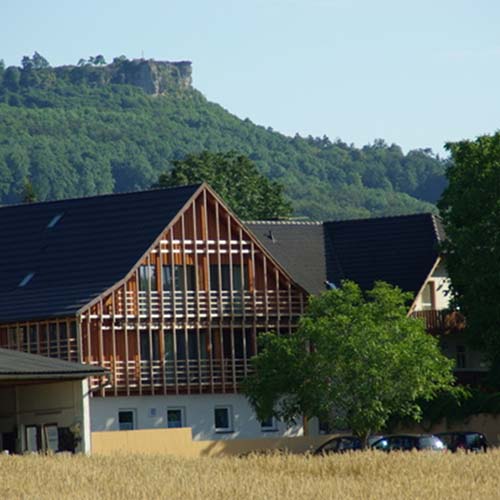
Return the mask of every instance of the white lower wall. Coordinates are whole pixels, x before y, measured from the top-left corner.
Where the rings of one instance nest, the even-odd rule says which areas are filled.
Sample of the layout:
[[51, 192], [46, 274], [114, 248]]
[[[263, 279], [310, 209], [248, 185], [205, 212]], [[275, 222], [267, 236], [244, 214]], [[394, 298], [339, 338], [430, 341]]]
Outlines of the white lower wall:
[[[268, 437], [295, 436], [303, 435], [302, 421], [290, 427], [281, 422], [276, 422], [276, 431], [262, 431], [260, 423], [252, 409], [244, 396], [235, 394], [209, 395], [150, 396], [108, 397], [104, 398], [98, 397], [92, 398], [90, 402], [91, 425], [93, 431], [119, 430], [118, 423], [118, 410], [135, 410], [137, 429], [167, 428], [167, 408], [184, 408], [184, 426], [192, 428], [193, 440], [209, 440], [243, 438], [248, 439]], [[219, 406], [230, 406], [233, 419], [233, 432], [219, 433], [215, 431], [214, 416], [214, 409]]]

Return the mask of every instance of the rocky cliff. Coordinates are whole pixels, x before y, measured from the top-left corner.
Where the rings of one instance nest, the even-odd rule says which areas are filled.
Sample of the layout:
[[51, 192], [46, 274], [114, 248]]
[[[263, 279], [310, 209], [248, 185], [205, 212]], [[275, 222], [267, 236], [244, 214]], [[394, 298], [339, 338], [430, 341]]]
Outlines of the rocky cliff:
[[105, 67], [111, 70], [111, 83], [122, 83], [134, 85], [140, 87], [147, 93], [153, 95], [160, 95], [168, 92], [174, 89], [186, 89], [191, 88], [192, 82], [192, 67], [190, 61], [173, 62], [138, 59], [134, 60], [117, 62]]
[[[140, 87], [149, 95], [160, 95], [192, 88], [192, 65], [190, 61], [183, 61], [175, 62], [140, 59], [129, 60], [123, 57], [114, 59], [112, 63], [107, 65], [95, 65], [84, 63], [77, 66], [63, 66], [42, 70], [46, 72], [54, 72], [57, 79], [68, 80], [72, 83], [85, 83], [95, 86], [104, 86], [110, 84], [128, 84]], [[48, 86], [42, 83], [43, 88]]]

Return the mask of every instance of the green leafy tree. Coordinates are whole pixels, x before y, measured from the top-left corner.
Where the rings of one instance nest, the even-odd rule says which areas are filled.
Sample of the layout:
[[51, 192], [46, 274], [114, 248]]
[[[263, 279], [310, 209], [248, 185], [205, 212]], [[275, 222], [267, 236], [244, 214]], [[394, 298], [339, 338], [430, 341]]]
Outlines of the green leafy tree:
[[499, 387], [500, 361], [500, 309], [498, 305], [500, 296], [500, 132], [490, 136], [483, 136], [474, 141], [462, 141], [445, 145], [451, 154], [453, 162], [447, 171], [448, 185], [438, 205], [447, 235], [447, 240], [443, 245], [446, 258], [446, 266], [452, 283], [452, 296], [456, 305], [467, 318], [467, 332], [471, 343], [484, 351], [492, 366], [492, 381]]
[[282, 186], [277, 182], [269, 180], [259, 172], [255, 164], [246, 156], [233, 151], [222, 153], [216, 153], [205, 151], [197, 155], [190, 154], [184, 160], [173, 160], [174, 168], [169, 172], [160, 176], [158, 186], [163, 187], [186, 185], [201, 182], [207, 182], [224, 200], [239, 217], [245, 220], [285, 217], [291, 215], [291, 203], [284, 198]]
[[18, 68], [14, 66], [8, 66], [4, 73], [3, 80], [3, 85], [9, 90], [14, 92], [18, 91], [20, 82], [20, 72]]
[[454, 392], [453, 362], [440, 353], [437, 339], [426, 333], [422, 321], [407, 317], [407, 303], [409, 295], [386, 283], [378, 282], [371, 291], [364, 294], [356, 283], [345, 281], [341, 288], [329, 291], [311, 299], [305, 315], [301, 318], [298, 330], [290, 336], [268, 333], [262, 336], [262, 350], [252, 361], [255, 372], [244, 382], [244, 392], [261, 420], [273, 416], [288, 422], [300, 415], [321, 418], [335, 427], [348, 427], [365, 442], [369, 434], [381, 431], [391, 417], [399, 416], [419, 420], [422, 415], [420, 403], [447, 392]]

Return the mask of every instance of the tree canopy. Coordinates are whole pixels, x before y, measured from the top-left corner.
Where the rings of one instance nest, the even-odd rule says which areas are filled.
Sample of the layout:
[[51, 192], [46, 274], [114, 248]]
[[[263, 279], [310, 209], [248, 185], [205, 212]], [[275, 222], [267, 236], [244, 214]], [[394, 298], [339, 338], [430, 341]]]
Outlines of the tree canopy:
[[500, 372], [500, 309], [498, 305], [500, 296], [500, 132], [490, 136], [483, 136], [474, 141], [463, 141], [447, 144], [447, 148], [451, 153], [453, 161], [447, 172], [449, 184], [439, 203], [442, 218], [446, 231], [447, 239], [443, 246], [447, 268], [451, 281], [452, 296], [455, 304], [465, 316], [467, 321], [467, 333], [472, 344], [482, 349], [492, 364], [493, 379], [499, 384], [497, 376]]
[[[398, 145], [378, 140], [361, 148], [326, 137], [290, 137], [233, 115], [219, 105], [208, 101], [201, 93], [187, 84], [179, 85], [175, 70], [168, 74], [169, 83], [161, 95], [148, 95], [139, 85], [134, 62], [121, 55], [107, 65], [101, 55], [79, 60], [79, 64], [52, 67], [42, 55], [36, 53], [23, 59], [22, 65], [0, 69], [0, 204], [19, 202], [23, 179], [30, 176], [40, 201], [52, 199], [145, 189], [158, 180], [159, 175], [171, 168], [171, 162], [205, 150], [216, 153], [233, 150], [248, 157], [265, 177], [283, 184], [285, 197], [292, 202], [295, 214], [316, 219], [350, 218], [432, 211], [445, 183], [444, 172], [447, 163], [425, 148], [404, 153]], [[125, 84], [137, 80], [137, 85]]]
[[171, 171], [159, 176], [158, 187], [168, 187], [186, 185], [202, 182], [206, 182], [223, 198], [226, 203], [238, 216], [244, 220], [270, 219], [290, 216], [292, 211], [290, 202], [284, 197], [283, 188], [279, 183], [268, 179], [259, 172], [256, 165], [247, 157], [234, 151], [223, 153], [213, 153], [206, 151], [199, 154], [189, 154], [184, 160], [176, 160], [172, 162], [174, 166]]
[[260, 352], [252, 361], [255, 372], [245, 381], [244, 392], [261, 420], [272, 416], [289, 421], [300, 415], [320, 418], [331, 423], [333, 427], [352, 429], [353, 433], [364, 439], [370, 434], [381, 430], [391, 417], [408, 417], [415, 420], [421, 419], [420, 401], [431, 400], [439, 394], [453, 391], [453, 362], [441, 354], [437, 339], [426, 333], [422, 321], [407, 317], [407, 302], [410, 296], [383, 282], [376, 283], [373, 289], [364, 294], [356, 283], [345, 281], [341, 288], [325, 292], [319, 296], [311, 298], [305, 315], [301, 318], [297, 332], [288, 337], [273, 333], [263, 334]]

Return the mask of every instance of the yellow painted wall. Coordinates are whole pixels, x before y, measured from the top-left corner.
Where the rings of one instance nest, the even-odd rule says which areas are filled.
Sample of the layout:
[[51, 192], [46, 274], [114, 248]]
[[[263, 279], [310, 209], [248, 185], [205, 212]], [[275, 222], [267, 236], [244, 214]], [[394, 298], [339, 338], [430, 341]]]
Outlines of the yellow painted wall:
[[237, 455], [262, 450], [284, 450], [294, 453], [303, 453], [307, 451], [313, 451], [332, 436], [309, 436], [254, 439], [249, 440], [243, 439], [208, 441], [193, 441], [191, 435], [191, 428], [181, 428], [179, 429], [152, 429], [128, 431], [109, 431], [92, 433], [92, 454], [108, 455], [118, 453], [167, 454], [189, 457], [230, 455]]

